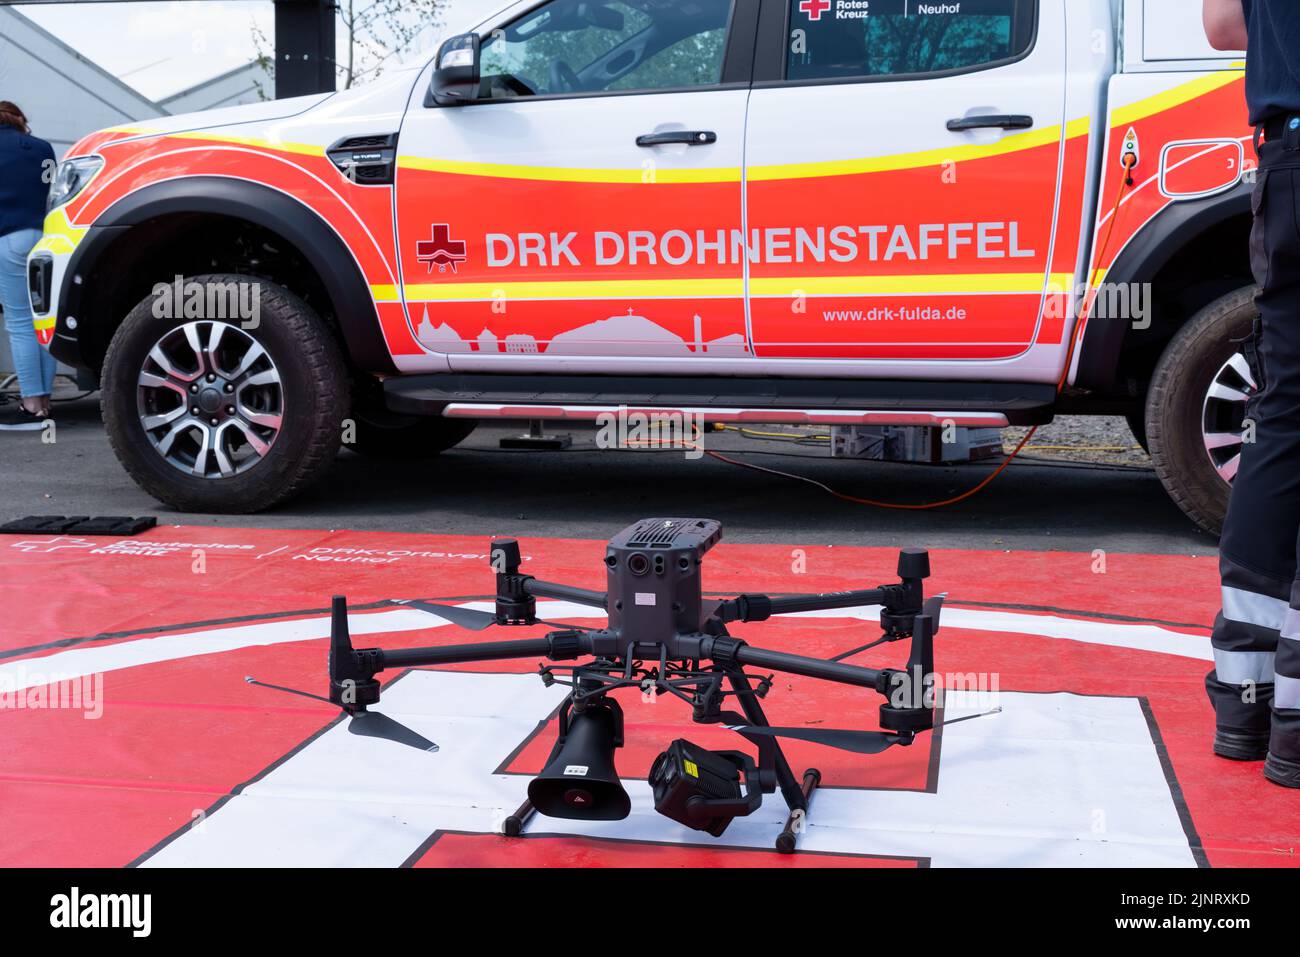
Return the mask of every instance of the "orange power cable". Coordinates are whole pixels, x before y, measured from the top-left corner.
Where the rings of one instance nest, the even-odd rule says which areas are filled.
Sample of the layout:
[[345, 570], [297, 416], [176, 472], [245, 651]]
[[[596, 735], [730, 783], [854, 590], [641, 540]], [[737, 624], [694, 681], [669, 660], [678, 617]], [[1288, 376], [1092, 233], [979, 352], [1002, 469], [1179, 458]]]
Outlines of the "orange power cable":
[[[936, 509], [957, 504], [975, 496], [997, 479], [1013, 462], [1040, 428], [1034, 425], [998, 468], [967, 492], [942, 501], [919, 504], [907, 504], [891, 503], [862, 498], [842, 493], [814, 479], [733, 459], [717, 452], [701, 449], [708, 456], [735, 466], [801, 481], [818, 487], [835, 497], [851, 503], [894, 510], [918, 511]], [[1105, 238], [1095, 258], [1096, 265], [1090, 275], [1089, 287], [1065, 359], [1064, 367], [1056, 389], [1058, 395], [1064, 390], [1077, 349], [1082, 340], [1085, 325], [1096, 298], [1096, 280], [1113, 234], [1123, 196], [1133, 182], [1132, 171], [1136, 164], [1136, 157], [1129, 153], [1123, 160], [1126, 171], [1116, 195]]]

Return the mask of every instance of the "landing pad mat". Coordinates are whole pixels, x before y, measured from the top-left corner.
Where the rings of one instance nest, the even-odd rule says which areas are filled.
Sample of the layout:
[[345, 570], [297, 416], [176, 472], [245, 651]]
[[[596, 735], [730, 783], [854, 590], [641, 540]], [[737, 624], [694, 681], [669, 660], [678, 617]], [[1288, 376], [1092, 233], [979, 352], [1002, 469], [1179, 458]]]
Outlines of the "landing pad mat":
[[[935, 650], [946, 721], [978, 714], [875, 757], [796, 742], [785, 745], [796, 774], [815, 766], [823, 775], [792, 856], [772, 850], [787, 815], [778, 794], [716, 839], [655, 814], [645, 778], [656, 754], [678, 736], [716, 750], [748, 747], [724, 728], [693, 725], [683, 702], [622, 692], [627, 744], [616, 760], [633, 809], [626, 821], [595, 823], [533, 817], [519, 839], [499, 834], [549, 754], [564, 688], [543, 685], [534, 660], [388, 674], [381, 710], [440, 746], [432, 753], [353, 733], [328, 704], [251, 684], [245, 679], [325, 695], [329, 597], [348, 595], [355, 645], [406, 648], [539, 636], [549, 627], [470, 632], [399, 604], [411, 598], [490, 608], [489, 537], [168, 527], [125, 539], [0, 534], [0, 864], [38, 866], [636, 866], [640, 867], [1295, 866], [1300, 837], [1300, 794], [1264, 782], [1260, 765], [1219, 760], [1209, 751], [1214, 719], [1203, 690], [1218, 592], [1215, 559], [1090, 553], [935, 551], [928, 591], [950, 594]], [[870, 587], [894, 579], [896, 551], [874, 548], [724, 544], [706, 559], [705, 588], [710, 594], [818, 592]], [[878, 667], [902, 667], [906, 643], [859, 650], [879, 637], [875, 607], [785, 617], [732, 630], [753, 645]], [[773, 724], [874, 729], [879, 698], [874, 692], [779, 675], [764, 705]], [[604, 542], [520, 536], [526, 574], [602, 590]], [[541, 601], [541, 617], [596, 628], [591, 608]]]

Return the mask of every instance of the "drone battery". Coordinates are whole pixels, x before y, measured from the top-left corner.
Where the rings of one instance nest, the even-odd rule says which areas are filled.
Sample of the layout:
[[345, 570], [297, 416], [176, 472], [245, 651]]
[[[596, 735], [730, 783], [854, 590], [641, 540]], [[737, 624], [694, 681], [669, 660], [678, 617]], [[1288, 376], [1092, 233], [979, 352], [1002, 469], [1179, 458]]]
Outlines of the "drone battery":
[[736, 800], [742, 797], [739, 768], [729, 760], [683, 739], [677, 739], [654, 762], [649, 777], [656, 809], [660, 813], [693, 829], [707, 832], [716, 837], [721, 835], [733, 819], [732, 815], [717, 817], [700, 817], [690, 804], [693, 798]]

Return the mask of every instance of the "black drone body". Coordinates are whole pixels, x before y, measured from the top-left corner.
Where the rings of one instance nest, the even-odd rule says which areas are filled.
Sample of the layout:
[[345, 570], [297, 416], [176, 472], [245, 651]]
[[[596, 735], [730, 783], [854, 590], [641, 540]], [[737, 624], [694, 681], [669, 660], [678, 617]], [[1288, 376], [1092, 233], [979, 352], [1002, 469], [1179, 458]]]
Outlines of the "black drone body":
[[[679, 738], [653, 764], [649, 779], [657, 811], [689, 827], [719, 836], [733, 818], [756, 812], [765, 793], [780, 791], [791, 813], [775, 846], [790, 853], [820, 774], [812, 769], [796, 780], [778, 739], [799, 739], [867, 755], [912, 742], [916, 734], [934, 728], [933, 646], [942, 598], [924, 599], [923, 582], [929, 575], [928, 553], [913, 548], [900, 553], [897, 583], [866, 590], [791, 596], [744, 595], [728, 600], [704, 598], [701, 571], [703, 557], [722, 538], [721, 524], [707, 519], [646, 519], [619, 533], [606, 549], [607, 591], [598, 592], [545, 582], [520, 572], [521, 554], [516, 540], [494, 540], [490, 559], [496, 575], [496, 610], [488, 612], [417, 602], [401, 603], [471, 629], [537, 625], [536, 598], [566, 600], [605, 611], [609, 623], [602, 629], [559, 627], [542, 638], [407, 650], [353, 649], [348, 633], [346, 599], [335, 598], [329, 662], [330, 700], [353, 717], [352, 730], [433, 751], [437, 746], [367, 708], [380, 700], [379, 673], [391, 670], [510, 659], [542, 659], [541, 680], [571, 688], [559, 712], [559, 737], [544, 770], [529, 785], [527, 802], [505, 823], [506, 834], [517, 836], [532, 813], [578, 820], [619, 820], [630, 814], [631, 802], [616, 773], [613, 752], [623, 744], [623, 713], [613, 693], [623, 689], [677, 697], [690, 706], [694, 722], [728, 726], [757, 748], [757, 758], [743, 751], [710, 751]], [[727, 633], [729, 623], [763, 621], [775, 615], [880, 604], [883, 641], [911, 640], [907, 670], [875, 669], [755, 647]], [[770, 727], [760, 703], [770, 689], [774, 671], [864, 687], [882, 696], [879, 731]]]

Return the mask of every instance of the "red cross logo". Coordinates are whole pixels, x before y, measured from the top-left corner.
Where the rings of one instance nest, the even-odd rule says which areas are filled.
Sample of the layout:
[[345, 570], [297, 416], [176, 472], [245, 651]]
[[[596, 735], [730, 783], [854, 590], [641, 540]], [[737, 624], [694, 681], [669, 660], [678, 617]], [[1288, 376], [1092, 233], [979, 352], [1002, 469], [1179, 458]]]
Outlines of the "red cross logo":
[[799, 4], [799, 9], [806, 14], [811, 21], [819, 21], [823, 13], [828, 12], [833, 4], [828, 0], [802, 0]]
[[445, 272], [449, 266], [453, 274], [458, 271], [457, 265], [467, 260], [467, 243], [462, 240], [451, 240], [450, 227], [446, 224], [437, 224], [432, 226], [432, 239], [418, 242], [416, 248], [418, 261], [426, 263], [430, 273], [437, 266], [440, 272]]

